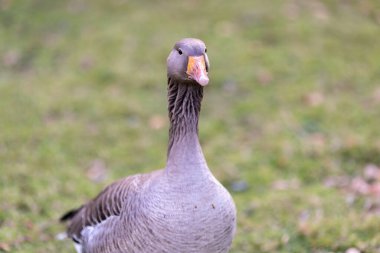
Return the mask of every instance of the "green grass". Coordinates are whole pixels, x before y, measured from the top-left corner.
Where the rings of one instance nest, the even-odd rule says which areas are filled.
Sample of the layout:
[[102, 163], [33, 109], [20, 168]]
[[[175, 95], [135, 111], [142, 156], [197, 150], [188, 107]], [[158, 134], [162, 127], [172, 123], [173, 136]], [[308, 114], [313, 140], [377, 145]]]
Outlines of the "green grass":
[[[161, 168], [165, 165], [167, 139], [166, 102], [166, 58], [174, 42], [183, 37], [199, 37], [207, 43], [211, 63], [210, 84], [206, 90], [200, 122], [200, 137], [209, 166], [217, 177], [229, 188], [234, 181], [245, 180], [249, 187], [247, 191], [233, 194], [238, 210], [238, 228], [231, 252], [249, 252], [314, 253], [343, 252], [353, 246], [365, 252], [380, 252], [380, 215], [366, 213], [364, 206], [367, 199], [358, 195], [352, 205], [347, 202], [347, 195], [343, 190], [326, 187], [323, 181], [334, 176], [358, 176], [367, 163], [380, 164], [380, 1], [320, 1], [248, 1], [99, 1], [5, 1], [0, 2], [0, 251], [21, 252], [74, 252], [70, 241], [57, 241], [54, 236], [65, 229], [56, 221], [64, 211], [80, 204], [97, 194], [105, 185], [120, 177]], [[107, 178], [99, 184], [87, 178], [88, 167], [96, 159], [104, 160], [107, 167]], [[165, 121], [163, 127], [153, 128], [151, 122], [154, 117]], [[280, 180], [291, 183], [282, 190], [272, 186]]]

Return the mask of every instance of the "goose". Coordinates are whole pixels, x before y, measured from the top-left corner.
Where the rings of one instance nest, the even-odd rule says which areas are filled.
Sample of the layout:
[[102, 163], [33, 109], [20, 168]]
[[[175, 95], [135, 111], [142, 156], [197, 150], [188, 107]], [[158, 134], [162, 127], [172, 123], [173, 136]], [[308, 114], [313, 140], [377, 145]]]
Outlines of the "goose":
[[203, 93], [203, 89], [209, 82], [208, 74], [209, 64], [206, 47], [202, 40], [191, 38], [186, 38], [176, 42], [167, 59], [168, 107], [170, 124], [166, 168], [145, 174], [140, 174], [129, 176], [113, 183], [107, 187], [95, 198], [78, 208], [70, 211], [61, 217], [61, 222], [67, 222], [67, 234], [74, 242], [77, 253], [129, 253], [140, 252], [144, 253], [161, 252], [173, 253], [177, 252], [186, 253], [211, 253], [228, 252], [234, 236], [236, 227], [236, 210], [234, 202], [230, 194], [217, 180], [209, 169], [200, 145], [198, 134], [198, 121]]

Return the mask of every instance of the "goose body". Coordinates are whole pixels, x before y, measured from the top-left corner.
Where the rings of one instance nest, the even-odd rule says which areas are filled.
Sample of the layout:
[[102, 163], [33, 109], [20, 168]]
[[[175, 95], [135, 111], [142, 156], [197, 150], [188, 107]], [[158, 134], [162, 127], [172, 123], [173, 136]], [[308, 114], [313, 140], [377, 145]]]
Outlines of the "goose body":
[[229, 193], [217, 180], [212, 174], [208, 167], [201, 148], [198, 137], [198, 120], [203, 92], [203, 86], [208, 84], [207, 74], [209, 65], [204, 43], [196, 39], [184, 39], [176, 43], [168, 58], [168, 91], [170, 128], [167, 163], [164, 169], [145, 174], [134, 175], [120, 180], [108, 186], [94, 199], [77, 209], [69, 212], [60, 219], [68, 222], [67, 235], [74, 240], [78, 253], [143, 253], [162, 252], [173, 253], [178, 252], [211, 253], [228, 252], [234, 235], [236, 223], [236, 211], [234, 203]]

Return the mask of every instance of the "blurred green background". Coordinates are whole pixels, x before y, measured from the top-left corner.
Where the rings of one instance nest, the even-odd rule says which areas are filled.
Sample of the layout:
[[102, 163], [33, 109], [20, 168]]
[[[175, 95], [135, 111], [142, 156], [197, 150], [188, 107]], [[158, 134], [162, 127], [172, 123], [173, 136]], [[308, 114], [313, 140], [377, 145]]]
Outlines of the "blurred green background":
[[266, 1], [262, 0], [232, 1], [130, 1], [116, 0], [22, 1], [0, 0], [0, 252], [74, 252], [70, 240], [58, 241], [55, 236], [65, 228], [56, 221], [63, 212], [91, 198], [105, 186], [117, 178], [161, 168], [165, 165], [168, 127], [166, 105], [166, 58], [174, 42], [184, 37], [196, 37], [206, 41], [211, 64], [210, 85], [206, 88], [200, 122], [200, 138], [209, 166], [215, 175], [232, 193], [238, 208], [238, 228], [231, 252], [309, 252], [316, 253], [339, 252], [380, 252], [380, 98], [380, 2], [376, 0], [316, 0]]

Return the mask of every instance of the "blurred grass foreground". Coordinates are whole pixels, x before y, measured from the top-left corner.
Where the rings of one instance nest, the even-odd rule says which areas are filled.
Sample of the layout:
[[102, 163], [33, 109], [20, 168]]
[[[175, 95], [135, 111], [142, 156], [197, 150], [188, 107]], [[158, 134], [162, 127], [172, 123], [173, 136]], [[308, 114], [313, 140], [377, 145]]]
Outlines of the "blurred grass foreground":
[[166, 58], [174, 42], [183, 37], [199, 37], [207, 43], [211, 64], [210, 85], [206, 88], [200, 123], [200, 138], [210, 169], [232, 193], [238, 207], [238, 228], [231, 252], [346, 253], [380, 253], [380, 4], [379, 0], [345, 1], [316, 0], [266, 1], [253, 0], [241, 1], [128, 1], [116, 0], [22, 1], [0, 0], [0, 252], [74, 252], [70, 242], [57, 240], [55, 236], [65, 228], [56, 221], [64, 211], [80, 204], [97, 194], [103, 187], [118, 178], [161, 168], [165, 165], [168, 126], [166, 107]]

